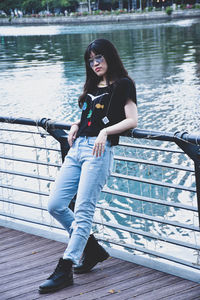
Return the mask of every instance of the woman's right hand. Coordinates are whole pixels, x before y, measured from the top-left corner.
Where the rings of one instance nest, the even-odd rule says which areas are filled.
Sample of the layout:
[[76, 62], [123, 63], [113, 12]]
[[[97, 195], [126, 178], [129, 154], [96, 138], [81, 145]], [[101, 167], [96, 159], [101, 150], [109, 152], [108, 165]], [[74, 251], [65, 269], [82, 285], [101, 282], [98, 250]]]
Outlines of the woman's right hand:
[[70, 129], [68, 136], [68, 142], [70, 147], [71, 147], [73, 143], [76, 138], [76, 137], [79, 127], [77, 124], [73, 124]]

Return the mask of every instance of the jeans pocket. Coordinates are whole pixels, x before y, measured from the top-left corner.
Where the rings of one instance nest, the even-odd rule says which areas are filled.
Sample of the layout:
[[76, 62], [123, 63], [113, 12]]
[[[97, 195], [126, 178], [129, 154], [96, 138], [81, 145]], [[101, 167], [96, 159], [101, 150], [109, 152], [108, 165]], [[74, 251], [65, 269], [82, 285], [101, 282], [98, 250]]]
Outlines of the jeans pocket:
[[96, 137], [88, 137], [87, 140], [87, 144], [88, 146], [93, 148], [95, 143]]

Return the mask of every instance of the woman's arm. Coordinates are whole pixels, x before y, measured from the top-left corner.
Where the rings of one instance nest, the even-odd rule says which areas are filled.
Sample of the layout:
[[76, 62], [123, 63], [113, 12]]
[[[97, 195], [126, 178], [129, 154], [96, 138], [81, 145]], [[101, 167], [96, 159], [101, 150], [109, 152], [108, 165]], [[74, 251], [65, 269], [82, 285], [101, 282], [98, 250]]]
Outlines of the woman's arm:
[[137, 107], [135, 103], [131, 100], [129, 99], [126, 104], [124, 108], [125, 112], [126, 119], [116, 124], [103, 129], [104, 130], [106, 131], [107, 135], [119, 134], [129, 129], [137, 127], [138, 116], [137, 111]]
[[76, 138], [77, 133], [79, 128], [80, 121], [78, 121], [74, 122], [72, 125], [71, 123], [71, 127], [68, 135], [68, 142], [70, 147], [71, 147], [73, 143]]
[[95, 144], [93, 150], [93, 155], [100, 156], [103, 154], [105, 145], [107, 138], [108, 135], [119, 134], [129, 129], [137, 127], [138, 116], [136, 104], [130, 99], [129, 99], [124, 107], [125, 113], [126, 118], [120, 122], [114, 125], [108, 127], [101, 130], [95, 142]]

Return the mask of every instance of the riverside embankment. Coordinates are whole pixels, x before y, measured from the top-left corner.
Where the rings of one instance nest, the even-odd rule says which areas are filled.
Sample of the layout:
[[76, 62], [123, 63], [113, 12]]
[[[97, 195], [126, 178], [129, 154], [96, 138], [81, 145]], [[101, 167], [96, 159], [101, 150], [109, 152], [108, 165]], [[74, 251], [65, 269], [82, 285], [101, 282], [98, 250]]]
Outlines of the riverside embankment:
[[166, 20], [184, 18], [200, 18], [200, 9], [191, 9], [187, 10], [174, 10], [171, 15], [167, 15], [165, 11], [157, 11], [141, 13], [127, 13], [116, 15], [112, 14], [108, 15], [94, 15], [80, 16], [76, 17], [74, 16], [44, 17], [32, 17], [10, 18], [0, 18], [0, 25], [37, 25], [60, 24], [78, 24], [83, 23], [88, 24], [103, 23], [112, 22], [110, 23], [122, 22], [126, 22], [152, 20], [161, 19]]

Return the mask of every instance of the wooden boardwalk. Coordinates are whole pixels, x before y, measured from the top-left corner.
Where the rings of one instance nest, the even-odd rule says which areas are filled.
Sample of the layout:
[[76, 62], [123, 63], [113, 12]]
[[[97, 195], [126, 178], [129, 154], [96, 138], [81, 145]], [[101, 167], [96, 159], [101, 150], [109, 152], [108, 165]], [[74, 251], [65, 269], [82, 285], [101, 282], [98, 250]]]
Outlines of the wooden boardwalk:
[[148, 300], [155, 300], [159, 299], [172, 300], [185, 300], [200, 299], [200, 285], [191, 281], [186, 280], [144, 267], [128, 262], [113, 258], [110, 258], [106, 261], [96, 266], [90, 273], [79, 275], [74, 275], [74, 285], [52, 294], [40, 295], [38, 292], [38, 286], [43, 281], [51, 274], [55, 267], [59, 258], [65, 249], [65, 244], [21, 232], [2, 227], [0, 227], [0, 300], [7, 300], [15, 299], [24, 300], [32, 300], [36, 299], [59, 300], [69, 299], [73, 300], [112, 299], [118, 299], [123, 300], [127, 299]]

